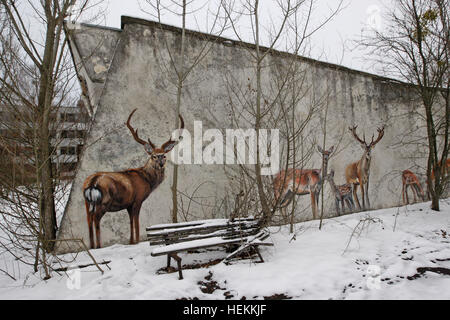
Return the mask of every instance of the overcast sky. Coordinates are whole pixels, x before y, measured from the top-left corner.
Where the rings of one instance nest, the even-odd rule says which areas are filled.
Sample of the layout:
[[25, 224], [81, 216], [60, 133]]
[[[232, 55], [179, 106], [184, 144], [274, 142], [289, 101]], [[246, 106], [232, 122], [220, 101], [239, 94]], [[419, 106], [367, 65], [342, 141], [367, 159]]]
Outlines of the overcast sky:
[[[311, 38], [312, 51], [309, 55], [313, 58], [339, 64], [355, 69], [374, 73], [375, 72], [368, 60], [360, 49], [355, 48], [354, 40], [358, 39], [363, 31], [368, 27], [383, 28], [382, 14], [384, 6], [388, 5], [396, 0], [344, 0], [344, 7], [337, 16]], [[122, 15], [125, 15], [147, 19], [153, 19], [148, 13], [142, 11], [141, 8], [149, 9], [144, 0], [107, 0], [108, 7], [104, 22], [106, 26], [120, 28], [120, 20]], [[313, 14], [318, 22], [329, 14], [331, 8], [335, 8], [339, 2], [338, 0], [318, 0], [316, 9]], [[189, 29], [197, 29], [196, 26], [205, 22], [204, 14], [200, 10], [196, 15], [196, 21], [193, 16], [189, 17], [187, 23]], [[266, 7], [262, 9], [266, 15], [270, 12], [273, 20], [277, 21], [277, 16], [275, 8], [275, 1], [269, 0], [263, 0], [262, 2]], [[169, 15], [165, 15], [162, 19], [164, 23], [177, 26], [181, 26], [181, 18]], [[222, 35], [229, 38], [234, 38], [233, 33], [230, 31]], [[213, 0], [209, 3], [214, 3]], [[273, 11], [271, 6], [274, 6]]]

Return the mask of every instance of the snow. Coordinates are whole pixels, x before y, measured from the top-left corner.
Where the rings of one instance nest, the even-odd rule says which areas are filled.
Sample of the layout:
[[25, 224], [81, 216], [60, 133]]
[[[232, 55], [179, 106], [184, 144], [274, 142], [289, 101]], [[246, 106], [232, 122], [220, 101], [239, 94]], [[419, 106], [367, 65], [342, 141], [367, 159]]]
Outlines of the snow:
[[[256, 225], [257, 221], [247, 221], [244, 219], [237, 219], [231, 223], [228, 219], [212, 219], [210, 220], [200, 220], [189, 222], [185, 222], [174, 224], [160, 224], [152, 226], [147, 229], [147, 235], [158, 235], [169, 234], [175, 232], [185, 231], [189, 231], [197, 229], [211, 228], [216, 227], [245, 225], [249, 226]], [[157, 229], [159, 231], [153, 231]]]
[[166, 228], [168, 229], [186, 227], [202, 225], [208, 224], [208, 226], [218, 225], [222, 225], [227, 223], [228, 219], [212, 219], [208, 220], [199, 220], [188, 222], [184, 222], [173, 224], [174, 223], [160, 224], [154, 225], [146, 229], [149, 230], [157, 230], [161, 229], [166, 230]]
[[[8, 268], [9, 273], [16, 277], [16, 282], [0, 272], [0, 299], [175, 299], [179, 298], [224, 299], [224, 292], [232, 293], [234, 299], [258, 299], [276, 294], [284, 294], [295, 299], [450, 299], [450, 276], [427, 271], [420, 275], [416, 268], [431, 267], [450, 268], [450, 199], [441, 200], [441, 212], [430, 211], [430, 202], [403, 207], [363, 212], [324, 220], [322, 230], [318, 230], [319, 220], [295, 224], [295, 237], [288, 232], [288, 228], [271, 228], [272, 247], [259, 247], [266, 263], [254, 263], [258, 260], [232, 260], [230, 266], [221, 263], [205, 268], [183, 270], [184, 280], [178, 280], [178, 272], [166, 273], [157, 271], [166, 265], [166, 256], [151, 257], [150, 253], [155, 248], [144, 242], [137, 245], [117, 245], [91, 251], [98, 262], [110, 260], [109, 267], [102, 265], [103, 275], [94, 266], [54, 275], [51, 279], [44, 281], [24, 266], [0, 255], [0, 269]], [[203, 263], [228, 256], [224, 249], [204, 250], [200, 253], [180, 254], [183, 264]], [[211, 273], [220, 288], [209, 294], [201, 291], [198, 283]], [[75, 256], [71, 266], [86, 264], [92, 262], [84, 252]], [[67, 277], [77, 272], [80, 276], [79, 286]], [[70, 260], [71, 254], [63, 257]]]
[[[147, 228], [147, 230], [154, 230], [168, 228], [177, 228], [181, 227], [201, 225], [206, 226], [213, 226], [218, 225], [220, 226], [226, 224], [230, 224], [230, 221], [227, 219], [203, 219], [205, 220], [200, 220], [184, 222], [176, 223], [157, 224]], [[254, 219], [254, 218], [255, 217], [252, 216], [245, 218], [237, 218], [231, 223], [240, 223], [248, 221]]]
[[241, 241], [241, 239], [233, 239], [225, 240], [221, 237], [213, 237], [211, 238], [201, 239], [182, 242], [169, 245], [157, 248], [152, 250], [152, 255], [159, 255], [163, 253], [175, 252], [191, 248], [195, 248], [219, 245], [230, 243], [234, 243], [237, 241]]
[[261, 232], [256, 235], [247, 237], [248, 238], [242, 238], [224, 239], [223, 237], [219, 236], [209, 238], [187, 241], [185, 241], [164, 246], [153, 249], [151, 253], [154, 257], [165, 253], [169, 253], [181, 251], [189, 249], [202, 248], [207, 247], [227, 244], [232, 243], [243, 243], [247, 244], [251, 242], [256, 244], [257, 243], [262, 243], [261, 241], [255, 240], [263, 234]]

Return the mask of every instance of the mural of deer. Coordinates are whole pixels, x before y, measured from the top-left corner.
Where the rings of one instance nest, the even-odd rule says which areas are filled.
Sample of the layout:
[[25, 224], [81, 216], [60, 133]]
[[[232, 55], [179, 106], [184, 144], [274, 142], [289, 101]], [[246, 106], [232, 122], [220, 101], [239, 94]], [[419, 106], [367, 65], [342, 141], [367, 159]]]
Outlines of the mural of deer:
[[[130, 222], [130, 245], [139, 242], [139, 215], [142, 204], [153, 191], [161, 184], [164, 179], [164, 170], [166, 162], [166, 154], [179, 142], [169, 139], [158, 149], [148, 138], [148, 142], [140, 138], [137, 131], [131, 126], [130, 121], [134, 113], [138, 109], [134, 109], [130, 114], [126, 123], [135, 141], [144, 146], [144, 149], [150, 157], [146, 164], [142, 167], [118, 172], [98, 172], [88, 177], [85, 181], [83, 187], [91, 248], [101, 248], [100, 226], [100, 222], [103, 216], [107, 212], [116, 212], [125, 209], [128, 211]], [[180, 130], [184, 128], [184, 121], [180, 114], [181, 126]], [[96, 235], [96, 245], [94, 242], [94, 227]]]
[[[446, 165], [442, 167], [441, 172], [444, 174], [441, 176], [446, 177], [448, 175], [450, 166], [450, 159], [447, 159], [446, 161]], [[436, 179], [435, 178], [435, 171], [436, 167], [435, 166], [432, 170], [431, 177], [432, 180]], [[439, 161], [438, 164], [438, 166], [441, 166], [441, 161]]]
[[[447, 159], [446, 161], [446, 165], [441, 167], [441, 178], [444, 179], [448, 176], [450, 169], [450, 159]], [[435, 183], [433, 182], [435, 179], [435, 171], [437, 166], [441, 166], [441, 161], [439, 161], [437, 165], [432, 169], [431, 176], [432, 183]], [[427, 194], [429, 199], [431, 199], [431, 195], [429, 189], [428, 180], [426, 181], [427, 185]], [[444, 182], [445, 184], [445, 180], [441, 180]]]
[[404, 205], [409, 204], [408, 193], [407, 194], [407, 189], [409, 186], [412, 190], [414, 198], [414, 202], [416, 202], [416, 195], [422, 199], [422, 201], [425, 201], [425, 195], [422, 188], [420, 183], [417, 177], [414, 173], [409, 170], [404, 170], [402, 173], [402, 197], [403, 203]]
[[[317, 219], [317, 209], [322, 181], [321, 173], [322, 169], [294, 169], [281, 170], [276, 176], [273, 182], [275, 202], [281, 210], [285, 209], [291, 202], [295, 195], [302, 195], [311, 194], [311, 205], [314, 219]], [[323, 164], [324, 172], [326, 172], [329, 158], [334, 149], [334, 145], [328, 150], [322, 150], [318, 145], [318, 150], [323, 156]]]
[[378, 138], [374, 141], [374, 135], [372, 135], [371, 143], [367, 144], [365, 140], [365, 136], [363, 136], [363, 139], [360, 139], [356, 133], [357, 126], [348, 128], [352, 133], [352, 134], [356, 141], [358, 141], [363, 148], [364, 152], [360, 160], [352, 163], [347, 166], [345, 170], [346, 182], [353, 184], [353, 194], [357, 204], [358, 208], [361, 209], [361, 206], [357, 196], [357, 186], [359, 185], [361, 189], [362, 200], [363, 204], [363, 210], [370, 207], [368, 192], [370, 170], [371, 160], [371, 151], [379, 141], [383, 138], [384, 134], [384, 126], [377, 129], [378, 133]]
[[334, 181], [334, 170], [332, 169], [325, 179], [329, 182], [332, 192], [335, 198], [336, 211], [339, 216], [340, 214], [339, 202], [342, 206], [342, 213], [345, 213], [345, 203], [348, 207], [351, 213], [354, 208], [354, 203], [352, 194], [353, 190], [353, 184], [349, 183], [341, 185], [336, 185]]

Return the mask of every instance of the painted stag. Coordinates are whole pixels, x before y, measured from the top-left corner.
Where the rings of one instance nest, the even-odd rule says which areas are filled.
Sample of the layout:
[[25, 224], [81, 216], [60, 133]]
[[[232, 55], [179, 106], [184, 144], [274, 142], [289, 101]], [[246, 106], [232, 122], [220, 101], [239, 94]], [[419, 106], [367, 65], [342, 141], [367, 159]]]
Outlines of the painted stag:
[[403, 203], [404, 205], [409, 204], [408, 194], [407, 190], [409, 186], [412, 190], [412, 191], [414, 198], [414, 202], [416, 202], [416, 195], [422, 199], [422, 201], [425, 201], [425, 195], [423, 191], [422, 187], [417, 177], [412, 171], [408, 170], [404, 170], [402, 173], [402, 197]]
[[364, 152], [360, 160], [352, 163], [347, 166], [345, 171], [346, 181], [348, 183], [353, 183], [353, 194], [357, 204], [358, 208], [361, 209], [361, 205], [357, 196], [357, 186], [359, 185], [361, 189], [361, 193], [363, 205], [363, 210], [370, 207], [368, 192], [371, 161], [371, 152], [377, 143], [383, 138], [384, 134], [384, 126], [377, 129], [378, 133], [378, 138], [374, 141], [374, 135], [372, 135], [371, 143], [367, 144], [365, 140], [365, 134], [361, 140], [356, 133], [357, 126], [348, 128], [352, 134], [356, 141], [358, 141], [363, 148]]
[[[137, 109], [134, 109], [130, 114], [126, 123], [135, 141], [142, 145], [147, 153], [150, 157], [143, 167], [117, 172], [98, 172], [88, 177], [85, 181], [83, 187], [91, 248], [101, 248], [100, 221], [106, 212], [116, 212], [125, 209], [128, 211], [130, 222], [130, 244], [135, 244], [139, 242], [139, 215], [142, 204], [155, 189], [161, 184], [164, 179], [164, 172], [166, 161], [166, 153], [170, 152], [179, 141], [168, 140], [158, 148], [149, 140], [145, 141], [138, 136], [138, 130], [133, 129], [130, 123], [131, 118]], [[180, 114], [181, 125], [180, 129], [184, 129], [184, 121]], [[96, 245], [94, 242], [94, 228], [96, 237]]]
[[[317, 209], [322, 182], [321, 169], [294, 169], [281, 170], [276, 176], [273, 182], [275, 204], [277, 208], [284, 209], [291, 203], [295, 195], [302, 195], [311, 194], [311, 205], [314, 219], [317, 219]], [[318, 146], [318, 151], [322, 154], [323, 162], [323, 170], [326, 175], [329, 158], [334, 149], [334, 145], [328, 150], [324, 150]]]

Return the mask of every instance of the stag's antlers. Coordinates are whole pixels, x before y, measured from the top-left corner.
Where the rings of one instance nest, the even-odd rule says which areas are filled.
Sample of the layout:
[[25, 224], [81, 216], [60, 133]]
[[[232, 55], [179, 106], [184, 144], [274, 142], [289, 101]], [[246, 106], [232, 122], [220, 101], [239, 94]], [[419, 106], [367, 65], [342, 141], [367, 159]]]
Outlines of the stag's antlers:
[[373, 136], [375, 135], [372, 135], [372, 141], [370, 145], [372, 147], [373, 147], [381, 140], [384, 135], [384, 124], [381, 128], [377, 128], [378, 134], [378, 136], [375, 142], [373, 142]]
[[318, 145], [317, 144], [317, 148], [320, 153], [326, 155], [331, 155], [329, 154], [333, 153], [334, 149], [334, 146], [332, 146], [329, 150], [325, 150], [325, 151]]
[[[170, 148], [170, 149], [179, 142], [182, 138], [182, 136], [179, 136], [179, 140], [177, 141], [172, 140], [170, 136], [169, 140], [164, 143], [161, 147], [164, 151], [165, 150], [168, 148]], [[180, 130], [183, 130], [184, 128], [184, 121], [181, 115], [179, 115], [180, 121], [181, 121]]]
[[144, 141], [143, 139], [139, 138], [138, 133], [138, 129], [133, 129], [133, 128], [130, 123], [131, 118], [134, 113], [137, 109], [136, 107], [130, 114], [126, 123], [127, 126], [132, 134], [135, 141], [145, 146], [145, 145], [149, 144], [154, 150], [155, 146], [151, 141], [148, 137], [148, 142]]
[[356, 133], [356, 128], [358, 127], [357, 125], [353, 127], [349, 127], [349, 129], [352, 133], [352, 134], [357, 141], [364, 146], [366, 146], [365, 138], [364, 140], [361, 140]]
[[354, 127], [349, 127], [349, 129], [356, 140], [365, 147], [368, 148], [372, 148], [381, 140], [384, 135], [384, 126], [380, 127], [382, 128], [377, 128], [378, 134], [377, 140], [373, 141], [374, 137], [374, 133], [372, 136], [370, 145], [369, 143], [368, 145], [365, 140], [365, 134], [363, 134], [363, 139], [360, 139], [356, 133], [356, 130], [357, 126], [352, 126]]
[[[148, 142], [142, 139], [138, 136], [138, 129], [135, 129], [131, 126], [130, 122], [131, 118], [136, 110], [138, 109], [136, 107], [130, 114], [126, 123], [127, 126], [132, 134], [132, 135], [136, 142], [137, 142], [145, 146], [150, 145], [152, 149], [155, 149], [156, 147], [151, 141], [148, 137]], [[171, 150], [173, 146], [179, 142], [180, 141], [175, 141], [170, 138], [169, 139], [169, 140], [164, 143], [161, 147], [161, 149], [166, 150]], [[179, 117], [181, 122], [180, 129], [180, 130], [184, 129], [184, 120], [180, 114]], [[181, 135], [179, 139], [182, 139]]]

